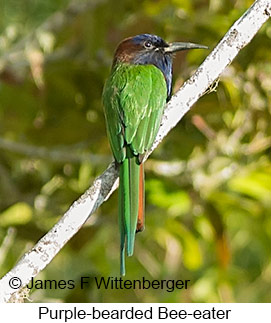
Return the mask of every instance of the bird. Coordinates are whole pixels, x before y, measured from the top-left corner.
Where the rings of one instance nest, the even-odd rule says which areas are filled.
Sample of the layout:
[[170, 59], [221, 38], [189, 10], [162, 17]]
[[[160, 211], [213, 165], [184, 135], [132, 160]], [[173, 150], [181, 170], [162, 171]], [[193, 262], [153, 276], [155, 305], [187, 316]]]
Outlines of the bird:
[[159, 36], [145, 33], [124, 39], [117, 47], [114, 56], [110, 74], [105, 83], [102, 96], [107, 134], [116, 164], [119, 169], [119, 176], [118, 213], [120, 236], [120, 275], [125, 276], [125, 257], [133, 255], [136, 232], [143, 231], [145, 215], [144, 170], [144, 156], [151, 147], [158, 132], [166, 102], [170, 99], [172, 90], [172, 62], [174, 53], [182, 50], [208, 48], [205, 46], [187, 42], [176, 42], [168, 43]]

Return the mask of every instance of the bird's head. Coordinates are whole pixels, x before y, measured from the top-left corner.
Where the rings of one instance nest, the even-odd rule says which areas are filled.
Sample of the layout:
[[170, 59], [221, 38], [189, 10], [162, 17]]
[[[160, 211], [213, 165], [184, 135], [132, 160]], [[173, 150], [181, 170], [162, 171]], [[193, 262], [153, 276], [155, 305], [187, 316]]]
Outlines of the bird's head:
[[152, 64], [156, 65], [155, 62], [166, 57], [171, 58], [173, 53], [183, 50], [202, 48], [208, 48], [204, 46], [193, 43], [181, 42], [166, 43], [161, 37], [155, 35], [149, 34], [141, 34], [136, 36], [127, 38], [122, 41], [118, 46], [116, 50], [114, 59], [114, 63], [119, 62], [129, 63], [134, 64]]

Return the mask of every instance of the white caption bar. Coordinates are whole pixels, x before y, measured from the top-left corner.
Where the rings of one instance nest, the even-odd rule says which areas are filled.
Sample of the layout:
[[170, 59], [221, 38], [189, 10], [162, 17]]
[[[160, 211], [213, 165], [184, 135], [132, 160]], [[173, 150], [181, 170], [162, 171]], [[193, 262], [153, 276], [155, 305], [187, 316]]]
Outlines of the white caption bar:
[[52, 322], [66, 323], [79, 322], [115, 322], [119, 321], [128, 322], [133, 322], [137, 321], [142, 322], [170, 321], [175, 322], [230, 322], [234, 323], [239, 322], [253, 323], [258, 322], [271, 322], [271, 308], [270, 304], [259, 304], [207, 303], [177, 303], [173, 304], [163, 303], [147, 303], [143, 304], [139, 303], [75, 303], [64, 304], [48, 303], [32, 304], [0, 304], [1, 317], [7, 319], [4, 321], [25, 323]]

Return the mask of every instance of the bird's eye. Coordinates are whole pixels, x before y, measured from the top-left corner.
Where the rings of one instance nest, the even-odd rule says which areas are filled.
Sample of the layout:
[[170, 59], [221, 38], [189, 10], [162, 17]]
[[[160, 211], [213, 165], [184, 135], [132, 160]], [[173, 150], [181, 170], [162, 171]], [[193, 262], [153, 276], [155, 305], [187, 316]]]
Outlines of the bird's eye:
[[146, 48], [151, 48], [153, 46], [152, 42], [148, 40], [149, 41], [145, 41], [144, 46]]

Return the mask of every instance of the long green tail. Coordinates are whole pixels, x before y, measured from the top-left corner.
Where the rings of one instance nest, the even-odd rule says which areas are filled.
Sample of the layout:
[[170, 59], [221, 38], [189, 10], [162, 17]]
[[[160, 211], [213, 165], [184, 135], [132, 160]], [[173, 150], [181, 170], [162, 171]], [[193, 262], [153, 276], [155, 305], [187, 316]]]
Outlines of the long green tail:
[[139, 184], [140, 166], [137, 162], [137, 157], [133, 156], [129, 156], [120, 164], [119, 183], [119, 215], [120, 237], [120, 271], [121, 275], [125, 275], [125, 251], [127, 248], [127, 255], [132, 256], [134, 248], [135, 235], [136, 231], [138, 214], [139, 202]]

